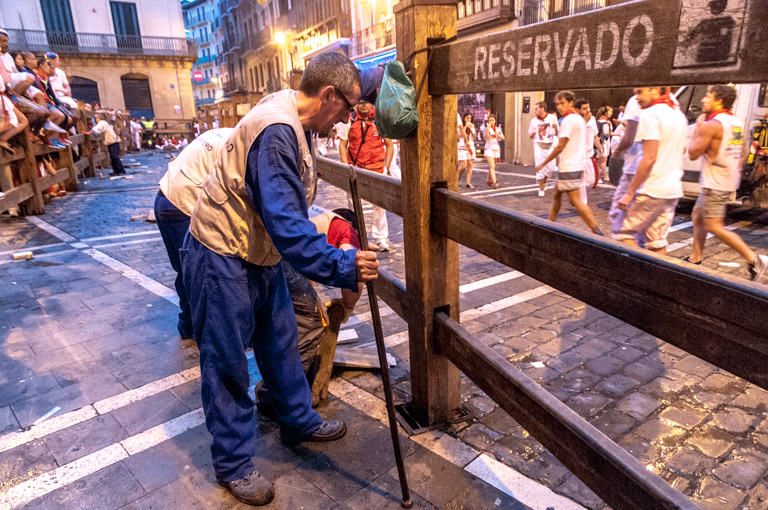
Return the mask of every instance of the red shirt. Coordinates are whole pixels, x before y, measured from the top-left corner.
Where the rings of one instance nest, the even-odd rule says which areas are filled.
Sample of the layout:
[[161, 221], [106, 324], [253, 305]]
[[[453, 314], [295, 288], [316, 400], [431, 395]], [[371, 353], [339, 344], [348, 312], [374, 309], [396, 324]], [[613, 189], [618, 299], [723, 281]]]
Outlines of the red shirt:
[[337, 217], [332, 220], [328, 228], [327, 239], [328, 243], [338, 249], [343, 244], [349, 244], [360, 250], [358, 235], [355, 229], [346, 221]]

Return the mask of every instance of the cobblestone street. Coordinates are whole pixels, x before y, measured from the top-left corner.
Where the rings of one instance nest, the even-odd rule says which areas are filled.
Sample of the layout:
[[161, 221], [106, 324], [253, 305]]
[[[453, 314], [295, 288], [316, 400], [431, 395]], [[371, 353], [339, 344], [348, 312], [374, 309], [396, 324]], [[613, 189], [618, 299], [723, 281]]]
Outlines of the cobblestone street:
[[[177, 337], [174, 274], [156, 226], [146, 221], [168, 160], [164, 153], [135, 156], [129, 179], [81, 181], [81, 191], [47, 204], [45, 216], [0, 219], [0, 508], [240, 508], [215, 482], [201, 404], [197, 346]], [[768, 504], [768, 392], [535, 280], [471, 250], [460, 247], [461, 321], [463, 326], [703, 508], [765, 510]], [[403, 439], [409, 478], [420, 508], [603, 509], [605, 504], [467, 378], [462, 378], [462, 399], [474, 416], [470, 421]], [[376, 371], [336, 370], [331, 386], [332, 398], [319, 409], [323, 416], [344, 418], [351, 427], [346, 439], [320, 446], [282, 447], [274, 422], [260, 418], [256, 468], [276, 484], [278, 497], [268, 508], [376, 509], [398, 507], [399, 489], [388, 432], [381, 380]], [[477, 162], [472, 191], [462, 186], [460, 191], [479, 200], [547, 218], [551, 196], [537, 197], [533, 168], [503, 164], [498, 168], [499, 190], [485, 187], [487, 165]], [[391, 368], [397, 400], [410, 401], [408, 324], [381, 302], [385, 342], [398, 364]], [[768, 212], [731, 206], [726, 223], [758, 253], [768, 254]], [[737, 253], [715, 240], [708, 240], [702, 267], [746, 279], [749, 271]], [[670, 236], [669, 256], [681, 259], [689, 254], [692, 242], [691, 203], [680, 203]], [[392, 251], [378, 254], [383, 266], [404, 282], [402, 219], [388, 213]], [[338, 349], [355, 350], [375, 340], [365, 297], [344, 329], [359, 340]], [[614, 188], [606, 183], [588, 193], [601, 230], [611, 232], [607, 216]], [[346, 205], [345, 193], [321, 181], [316, 204], [330, 209]], [[586, 226], [566, 204], [557, 222], [586, 231]], [[12, 261], [11, 254], [32, 249], [34, 260]], [[338, 296], [338, 290], [316, 286], [326, 298]], [[366, 206], [366, 224], [372, 221], [371, 206]]]

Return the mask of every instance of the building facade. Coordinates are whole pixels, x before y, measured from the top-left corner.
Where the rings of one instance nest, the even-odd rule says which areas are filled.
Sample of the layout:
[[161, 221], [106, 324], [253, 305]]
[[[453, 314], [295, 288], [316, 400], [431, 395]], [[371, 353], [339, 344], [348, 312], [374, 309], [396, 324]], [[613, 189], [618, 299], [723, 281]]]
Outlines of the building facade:
[[217, 12], [215, 0], [193, 0], [182, 3], [184, 22], [187, 32], [195, 41], [197, 48], [197, 59], [192, 67], [192, 82], [195, 104], [198, 112], [202, 111], [202, 106], [206, 104], [212, 104], [215, 100], [223, 97], [223, 88], [221, 87], [216, 59], [218, 54], [214, 33], [214, 20]]
[[0, 1], [0, 25], [9, 32], [10, 50], [27, 50], [39, 54], [49, 51], [56, 52], [69, 79], [75, 99], [121, 110], [129, 110], [132, 115], [157, 119], [159, 127], [170, 131], [185, 132], [195, 115], [190, 70], [198, 55], [194, 43], [186, 38], [179, 0], [143, 0], [121, 1], [95, 0], [28, 0], [19, 2]]
[[294, 61], [296, 69], [303, 69], [308, 61], [315, 55], [327, 52], [339, 52], [349, 56], [352, 33], [351, 8], [358, 3], [353, 0], [294, 0], [296, 11], [296, 30], [294, 56]]
[[396, 56], [396, 35], [393, 11], [394, 0], [372, 0], [364, 2], [358, 2], [348, 0], [350, 4], [352, 31], [351, 43], [349, 47], [349, 55], [358, 68], [362, 69], [375, 66], [392, 59]]

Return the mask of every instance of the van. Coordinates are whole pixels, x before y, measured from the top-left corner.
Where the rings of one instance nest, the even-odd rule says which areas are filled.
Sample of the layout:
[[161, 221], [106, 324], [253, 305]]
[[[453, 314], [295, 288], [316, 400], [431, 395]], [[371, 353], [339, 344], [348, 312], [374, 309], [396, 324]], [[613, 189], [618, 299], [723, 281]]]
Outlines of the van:
[[[745, 142], [743, 146], [743, 157], [745, 162], [751, 145], [751, 131], [754, 126], [766, 118], [768, 111], [768, 84], [741, 84], [735, 86], [737, 93], [737, 98], [732, 109], [734, 115], [742, 121], [745, 127]], [[706, 95], [708, 86], [703, 85], [681, 87], [675, 94], [688, 121], [688, 139], [692, 138], [697, 118], [702, 112], [701, 99]], [[692, 161], [686, 156], [684, 160], [684, 166], [683, 187], [685, 198], [695, 200], [700, 192], [700, 178], [701, 160]], [[768, 207], [768, 190], [756, 189], [746, 195], [743, 184], [737, 195], [737, 199], [744, 205], [751, 205], [757, 207]]]

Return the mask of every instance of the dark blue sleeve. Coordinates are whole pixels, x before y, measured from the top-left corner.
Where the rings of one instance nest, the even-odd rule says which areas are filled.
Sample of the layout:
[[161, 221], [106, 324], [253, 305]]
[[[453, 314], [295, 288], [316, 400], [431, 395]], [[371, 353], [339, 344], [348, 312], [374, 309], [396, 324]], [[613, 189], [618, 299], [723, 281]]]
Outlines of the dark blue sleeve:
[[356, 250], [343, 251], [328, 245], [325, 234], [319, 234], [315, 226], [308, 218], [304, 187], [300, 176], [298, 143], [294, 130], [286, 124], [275, 124], [266, 128], [259, 136], [249, 150], [245, 180], [246, 189], [253, 202], [254, 208], [261, 217], [268, 233], [279, 252], [289, 264], [306, 277], [323, 284], [357, 291], [357, 278], [355, 262]]

